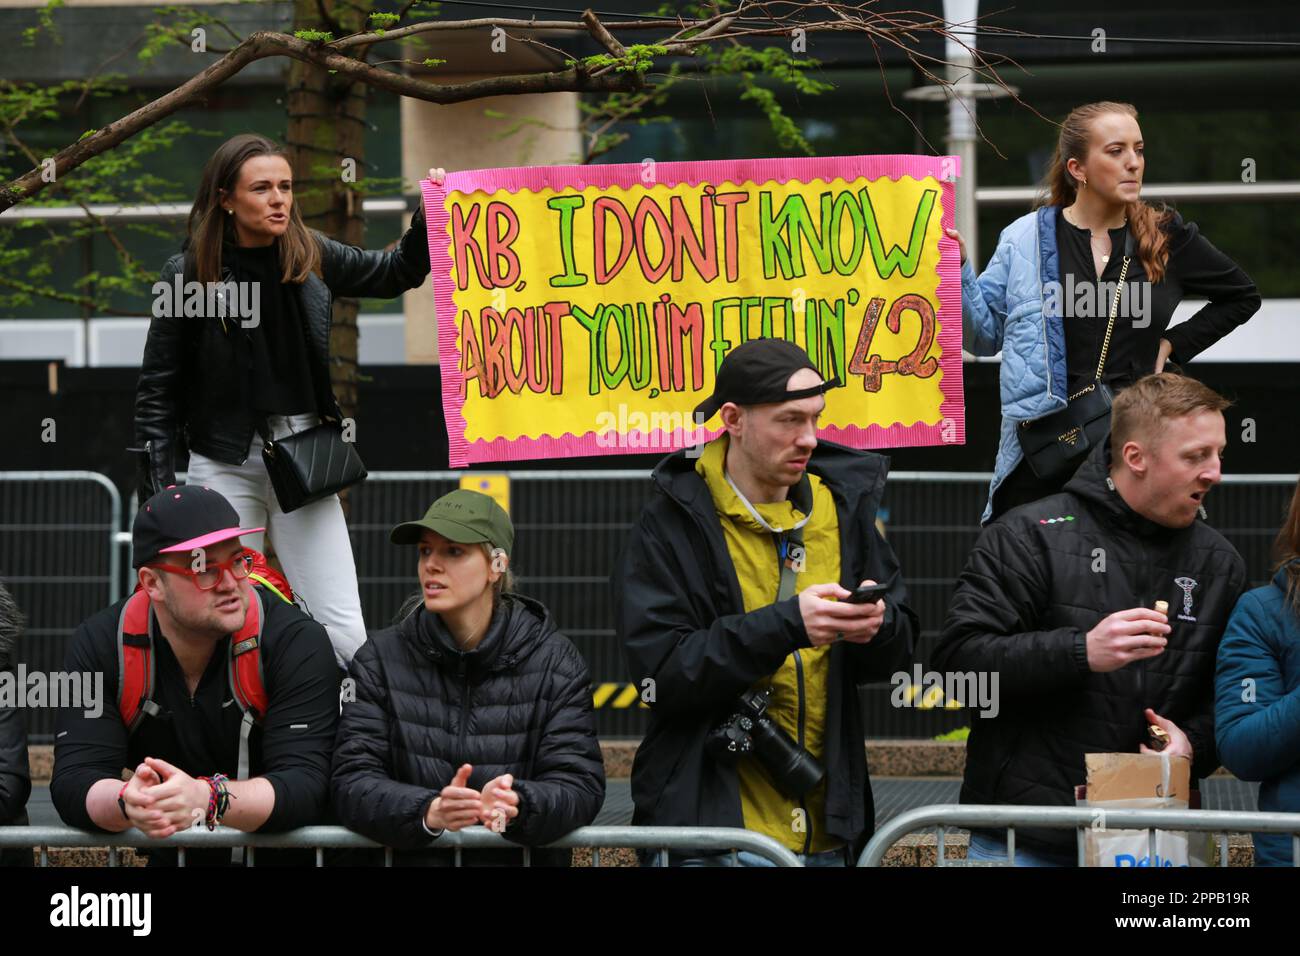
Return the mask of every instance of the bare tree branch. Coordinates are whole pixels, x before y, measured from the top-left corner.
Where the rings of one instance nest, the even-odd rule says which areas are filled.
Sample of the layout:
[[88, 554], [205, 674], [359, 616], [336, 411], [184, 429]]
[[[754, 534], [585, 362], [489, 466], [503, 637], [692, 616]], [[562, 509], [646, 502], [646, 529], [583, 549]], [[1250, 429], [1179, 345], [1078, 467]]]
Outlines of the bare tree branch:
[[[55, 180], [84, 163], [197, 100], [257, 60], [282, 55], [300, 59], [393, 93], [442, 104], [461, 102], [488, 96], [553, 92], [613, 92], [634, 89], [634, 78], [618, 75], [594, 78], [578, 68], [544, 73], [501, 76], [454, 84], [438, 84], [382, 70], [333, 51], [329, 45], [320, 45], [283, 34], [260, 31], [251, 35], [238, 47], [177, 88], [56, 153], [54, 157]], [[0, 187], [0, 212], [42, 191], [48, 183], [44, 182], [39, 167]]]
[[621, 58], [628, 56], [626, 48], [610, 34], [591, 9], [587, 8], [584, 12], [582, 18], [592, 36], [615, 56]]
[[[917, 70], [934, 84], [951, 87], [952, 82], [935, 71], [940, 67], [958, 65], [920, 50], [920, 37], [926, 35], [956, 42], [971, 54], [970, 73], [1006, 90], [1018, 104], [1042, 116], [1017, 96], [998, 72], [995, 62], [1019, 66], [1007, 56], [986, 56], [942, 18], [920, 10], [877, 12], [871, 3], [819, 3], [808, 0], [741, 0], [733, 10], [698, 19], [602, 21], [589, 9], [577, 21], [494, 18], [419, 22], [393, 30], [364, 32], [322, 43], [268, 30], [256, 32], [184, 84], [60, 151], [54, 156], [56, 179], [175, 112], [194, 103], [257, 60], [275, 56], [291, 57], [339, 75], [340, 79], [431, 102], [449, 105], [488, 96], [555, 92], [637, 92], [646, 86], [643, 72], [606, 64], [591, 70], [581, 64], [562, 70], [485, 78], [461, 83], [441, 84], [381, 68], [362, 59], [372, 45], [438, 31], [490, 28], [588, 33], [620, 60], [628, 56], [627, 49], [613, 34], [621, 30], [659, 30], [670, 34], [656, 43], [671, 56], [690, 56], [707, 44], [739, 44], [742, 39], [791, 36], [794, 31], [860, 33], [870, 42], [884, 78], [880, 43], [898, 49]], [[47, 187], [38, 168], [0, 186], [0, 212], [37, 194]], [[1021, 32], [980, 26], [984, 33], [1030, 36]], [[566, 55], [534, 37], [519, 37], [523, 41]], [[330, 20], [326, 3], [318, 3], [323, 19]], [[892, 108], [897, 109], [886, 83], [885, 94]]]
[[10, 288], [31, 295], [75, 305], [91, 310], [97, 315], [101, 314], [126, 317], [147, 318], [149, 314], [136, 311], [121, 310], [106, 306], [92, 298], [68, 293], [63, 293], [51, 288], [36, 286], [0, 275], [0, 286]]

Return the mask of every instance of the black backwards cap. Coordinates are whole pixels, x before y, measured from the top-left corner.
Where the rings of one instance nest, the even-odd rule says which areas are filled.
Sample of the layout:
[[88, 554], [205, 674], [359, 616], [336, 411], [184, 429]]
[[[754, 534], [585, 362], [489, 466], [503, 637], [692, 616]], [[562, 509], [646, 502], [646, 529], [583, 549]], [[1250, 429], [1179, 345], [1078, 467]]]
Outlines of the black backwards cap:
[[789, 341], [779, 338], [763, 338], [745, 342], [727, 354], [718, 372], [713, 394], [695, 407], [696, 420], [702, 423], [712, 418], [725, 403], [732, 402], [738, 405], [750, 405], [785, 402], [821, 394], [841, 384], [838, 375], [815, 386], [791, 390], [787, 389], [787, 383], [792, 374], [803, 367], [821, 373], [804, 350]]

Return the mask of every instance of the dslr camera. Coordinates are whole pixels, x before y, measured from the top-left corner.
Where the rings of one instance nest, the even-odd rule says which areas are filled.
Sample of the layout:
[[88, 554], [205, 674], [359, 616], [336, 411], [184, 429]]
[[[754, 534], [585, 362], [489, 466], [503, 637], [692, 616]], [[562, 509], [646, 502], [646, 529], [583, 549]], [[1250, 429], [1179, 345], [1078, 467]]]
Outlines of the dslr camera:
[[788, 796], [801, 797], [815, 787], [825, 777], [825, 770], [807, 750], [801, 747], [766, 715], [771, 690], [751, 690], [741, 697], [733, 714], [709, 734], [705, 743], [706, 752], [717, 761], [729, 766], [736, 766], [742, 757], [753, 755], [767, 769], [777, 787]]

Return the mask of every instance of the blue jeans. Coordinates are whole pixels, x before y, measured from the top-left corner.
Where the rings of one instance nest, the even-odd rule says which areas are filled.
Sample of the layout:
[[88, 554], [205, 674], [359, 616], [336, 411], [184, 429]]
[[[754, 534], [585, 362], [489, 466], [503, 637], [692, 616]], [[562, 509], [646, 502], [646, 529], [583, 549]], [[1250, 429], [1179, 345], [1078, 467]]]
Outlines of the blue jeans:
[[[680, 853], [670, 852], [668, 866], [673, 867], [776, 867], [775, 863], [754, 853], [747, 851], [738, 851], [735, 863], [730, 852], [714, 855], [689, 856]], [[812, 854], [795, 854], [804, 867], [848, 867], [847, 847]], [[661, 866], [660, 855], [657, 851], [652, 851], [653, 855], [648, 865], [654, 867]]]
[[[990, 862], [1007, 862], [1007, 849], [1005, 832], [1000, 832], [992, 837], [981, 831], [972, 831], [967, 856], [967, 860]], [[1077, 865], [1077, 857], [1072, 853], [1041, 850], [1033, 850], [1017, 845], [1015, 856], [1015, 867], [1073, 867]]]

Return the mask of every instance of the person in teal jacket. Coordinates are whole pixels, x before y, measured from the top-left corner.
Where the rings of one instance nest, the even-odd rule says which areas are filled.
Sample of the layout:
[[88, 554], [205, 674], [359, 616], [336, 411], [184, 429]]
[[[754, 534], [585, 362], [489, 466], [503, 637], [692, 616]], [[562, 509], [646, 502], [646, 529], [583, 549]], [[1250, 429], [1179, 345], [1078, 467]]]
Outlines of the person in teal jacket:
[[[1257, 804], [1260, 811], [1300, 812], [1300, 488], [1298, 484], [1276, 546], [1281, 562], [1271, 583], [1243, 594], [1232, 613], [1217, 655], [1215, 720], [1216, 740], [1222, 764], [1240, 779], [1261, 782]], [[1291, 834], [1254, 833], [1256, 866], [1293, 866]]]

